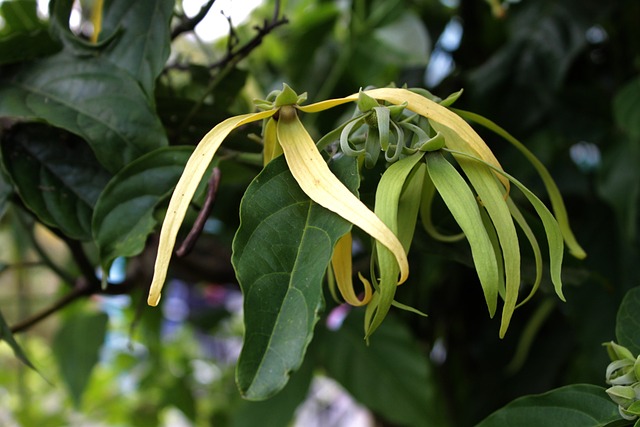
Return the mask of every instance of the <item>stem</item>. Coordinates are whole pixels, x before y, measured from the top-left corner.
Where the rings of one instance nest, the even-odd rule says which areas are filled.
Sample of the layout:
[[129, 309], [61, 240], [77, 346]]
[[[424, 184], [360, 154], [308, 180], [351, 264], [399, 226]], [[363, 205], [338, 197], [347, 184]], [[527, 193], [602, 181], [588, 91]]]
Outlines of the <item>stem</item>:
[[176, 256], [182, 257], [188, 254], [193, 248], [198, 238], [201, 234], [215, 201], [221, 175], [220, 169], [216, 166], [212, 172], [211, 176], [208, 183], [208, 187], [205, 201], [197, 217], [191, 230], [179, 248], [175, 252]]

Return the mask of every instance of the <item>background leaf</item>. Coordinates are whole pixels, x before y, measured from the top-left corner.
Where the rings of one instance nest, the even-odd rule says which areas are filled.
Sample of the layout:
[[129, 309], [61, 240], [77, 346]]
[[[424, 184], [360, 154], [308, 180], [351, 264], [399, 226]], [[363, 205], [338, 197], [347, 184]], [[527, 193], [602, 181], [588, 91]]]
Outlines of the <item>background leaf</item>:
[[4, 341], [9, 345], [13, 352], [16, 357], [23, 363], [29, 367], [35, 370], [36, 369], [29, 359], [20, 345], [16, 340], [13, 335], [3, 316], [0, 311], [0, 341]]
[[91, 239], [91, 219], [94, 206], [100, 193], [110, 178], [110, 174], [99, 164], [90, 148], [79, 138], [62, 130], [42, 124], [24, 124], [16, 126], [2, 136], [1, 148], [4, 166], [24, 203], [46, 224], [58, 228], [69, 237], [86, 241]]
[[75, 312], [67, 317], [54, 338], [52, 345], [52, 350], [60, 370], [61, 375], [70, 393], [75, 405], [79, 408], [84, 390], [89, 381], [91, 373], [99, 358], [99, 352], [104, 340], [107, 327], [108, 316], [104, 313]]
[[127, 73], [101, 57], [77, 57], [65, 51], [56, 55], [15, 68], [0, 77], [0, 116], [4, 116], [43, 120], [57, 127], [63, 128], [84, 138], [91, 147], [101, 164], [113, 173], [144, 153], [167, 144], [163, 128], [144, 93], [136, 81]]
[[[322, 280], [336, 240], [350, 230], [350, 224], [334, 214], [314, 203], [300, 189], [290, 173], [282, 156], [273, 161], [259, 174], [246, 191], [240, 208], [241, 224], [234, 239], [232, 260], [244, 295], [245, 330], [244, 345], [237, 366], [237, 382], [242, 394], [249, 399], [264, 399], [279, 391], [287, 383], [290, 372], [299, 368], [311, 338], [322, 302]], [[345, 157], [333, 162], [334, 172], [353, 192], [357, 188], [359, 177], [354, 159]]]
[[619, 307], [616, 322], [616, 335], [617, 343], [626, 347], [635, 355], [640, 354], [640, 287], [635, 287], [626, 293]]
[[636, 78], [624, 86], [616, 95], [613, 101], [613, 112], [617, 125], [635, 139], [640, 139], [640, 78]]
[[104, 190], [97, 203], [93, 219], [93, 235], [99, 251], [102, 266], [105, 272], [116, 257], [137, 255], [143, 250], [148, 236], [157, 224], [154, 215], [155, 209], [160, 202], [170, 195], [183, 171], [186, 163], [193, 150], [193, 147], [165, 147], [154, 151], [132, 162], [113, 177]]
[[170, 53], [170, 22], [173, 14], [174, 0], [152, 0], [142, 1], [116, 0], [106, 0], [103, 11], [102, 31], [97, 40], [101, 41], [111, 38], [117, 32], [117, 39], [104, 48], [103, 55], [117, 66], [129, 72], [141, 85], [149, 97], [152, 98], [155, 81], [162, 70]]
[[604, 388], [592, 385], [578, 384], [568, 386], [553, 390], [547, 393], [519, 398], [494, 413], [480, 423], [476, 427], [509, 427], [513, 426], [524, 427], [537, 427], [541, 426], [554, 427], [595, 427], [604, 426], [621, 418], [616, 404], [612, 402], [606, 394]]
[[314, 345], [327, 374], [342, 384], [357, 400], [396, 425], [409, 426], [445, 426], [450, 424], [437, 388], [430, 362], [425, 354], [419, 350], [407, 326], [392, 316], [387, 316], [367, 345], [362, 337], [363, 310], [353, 309], [340, 328], [334, 331], [321, 329]]

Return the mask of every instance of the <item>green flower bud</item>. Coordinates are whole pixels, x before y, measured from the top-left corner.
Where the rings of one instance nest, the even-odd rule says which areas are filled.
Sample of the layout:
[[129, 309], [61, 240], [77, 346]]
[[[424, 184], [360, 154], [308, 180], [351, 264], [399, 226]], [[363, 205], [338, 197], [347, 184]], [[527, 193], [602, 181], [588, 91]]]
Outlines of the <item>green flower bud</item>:
[[606, 392], [613, 401], [617, 404], [626, 409], [633, 403], [636, 401], [636, 393], [633, 387], [629, 386], [616, 385], [611, 387], [606, 390]]
[[277, 95], [274, 103], [276, 107], [281, 107], [285, 105], [296, 105], [304, 102], [307, 98], [306, 92], [300, 95], [299, 95], [289, 86], [285, 83], [283, 83], [283, 88], [281, 92]]
[[613, 361], [624, 359], [630, 360], [634, 362], [636, 361], [636, 359], [631, 352], [625, 347], [615, 343], [615, 342], [611, 341], [611, 342], [603, 344], [607, 349], [610, 359]]
[[360, 91], [358, 97], [357, 105], [358, 109], [362, 112], [367, 112], [371, 110], [376, 107], [379, 107], [380, 105], [377, 100], [371, 97], [361, 90]]

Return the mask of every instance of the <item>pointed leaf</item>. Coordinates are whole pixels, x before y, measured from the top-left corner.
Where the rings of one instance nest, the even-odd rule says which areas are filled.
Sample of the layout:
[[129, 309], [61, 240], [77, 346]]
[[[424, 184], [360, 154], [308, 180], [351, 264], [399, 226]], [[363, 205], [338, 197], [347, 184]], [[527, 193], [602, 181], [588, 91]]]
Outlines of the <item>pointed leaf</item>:
[[640, 287], [635, 287], [626, 293], [619, 307], [616, 320], [616, 336], [618, 343], [630, 350], [632, 354], [636, 355], [640, 354]]
[[16, 340], [13, 335], [3, 316], [0, 311], [0, 342], [3, 341], [7, 343], [10, 347], [17, 358], [24, 364], [32, 369], [36, 370], [36, 369], [29, 359], [20, 345]]
[[108, 316], [104, 313], [94, 313], [78, 312], [67, 317], [53, 340], [52, 349], [64, 381], [70, 393], [76, 407], [80, 406], [82, 395], [89, 381], [91, 373], [99, 358], [100, 349], [104, 341], [107, 326]]
[[51, 57], [12, 68], [0, 77], [0, 116], [18, 117], [28, 119], [44, 120], [54, 126], [63, 128], [82, 137], [90, 145], [101, 164], [111, 172], [115, 172], [142, 154], [167, 144], [163, 127], [152, 108], [147, 97], [138, 84], [131, 76], [99, 56], [76, 57], [66, 52], [62, 52]]
[[[322, 280], [336, 241], [350, 229], [350, 223], [315, 203], [298, 187], [286, 164], [284, 157], [277, 157], [259, 174], [246, 191], [241, 206], [241, 225], [234, 240], [232, 260], [244, 294], [245, 332], [244, 344], [237, 366], [237, 383], [242, 394], [249, 399], [264, 399], [274, 394], [284, 387], [291, 372], [299, 367], [312, 335], [322, 303]], [[334, 162], [335, 171], [353, 192], [360, 180], [354, 158], [344, 157]]]
[[2, 139], [2, 157], [5, 168], [25, 205], [34, 212], [43, 223], [58, 228], [69, 237], [81, 240], [91, 240], [91, 218], [94, 206], [100, 193], [111, 176], [98, 162], [87, 144], [73, 134], [41, 124], [25, 124], [16, 126], [6, 133]]
[[148, 235], [154, 230], [156, 223], [154, 215], [157, 205], [170, 195], [183, 172], [185, 164], [193, 151], [193, 147], [164, 147], [139, 158], [122, 169], [108, 184], [102, 193], [96, 205], [92, 223], [93, 235], [99, 251], [100, 262], [104, 271], [108, 271], [114, 259], [121, 256], [125, 257], [137, 255], [144, 249]]
[[592, 385], [577, 384], [556, 389], [543, 394], [528, 396], [517, 399], [495, 412], [480, 423], [475, 427], [509, 427], [513, 426], [524, 427], [555, 426], [570, 427], [601, 427], [620, 419], [617, 405], [611, 401], [605, 392], [604, 388]]
[[291, 379], [283, 390], [275, 396], [263, 401], [252, 401], [244, 400], [232, 410], [230, 427], [252, 427], [264, 425], [267, 419], [269, 427], [286, 427], [290, 426], [299, 405], [302, 404], [307, 397], [313, 376], [313, 361], [306, 358], [300, 369], [292, 375]]
[[104, 4], [102, 26], [102, 31], [97, 40], [109, 39], [116, 32], [118, 37], [104, 49], [103, 55], [119, 67], [130, 73], [141, 85], [149, 97], [153, 97], [153, 90], [155, 81], [163, 68], [170, 52], [170, 25], [175, 0], [151, 0], [141, 1], [119, 0], [106, 0]]

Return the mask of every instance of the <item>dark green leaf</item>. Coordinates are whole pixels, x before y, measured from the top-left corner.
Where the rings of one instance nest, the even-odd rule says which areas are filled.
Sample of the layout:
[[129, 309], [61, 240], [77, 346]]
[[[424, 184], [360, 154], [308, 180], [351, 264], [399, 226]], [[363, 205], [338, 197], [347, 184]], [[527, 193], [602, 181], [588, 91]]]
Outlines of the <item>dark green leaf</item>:
[[93, 153], [83, 140], [70, 133], [42, 124], [17, 125], [4, 135], [1, 146], [4, 166], [25, 205], [34, 212], [43, 223], [58, 228], [68, 236], [75, 239], [84, 240], [91, 240], [91, 218], [94, 206], [100, 193], [108, 181], [110, 176], [97, 161]]
[[322, 363], [328, 375], [338, 381], [356, 399], [394, 424], [405, 426], [444, 426], [449, 425], [444, 409], [444, 403], [438, 391], [429, 360], [424, 350], [420, 349], [407, 327], [392, 316], [388, 316], [378, 329], [368, 346], [363, 339], [361, 330], [363, 319], [362, 310], [353, 310], [346, 319], [341, 328], [335, 331], [319, 331], [317, 347], [321, 352]]
[[480, 423], [476, 427], [510, 427], [514, 426], [523, 427], [603, 427], [621, 418], [616, 404], [612, 402], [606, 394], [604, 388], [592, 385], [582, 384], [576, 384], [553, 390], [547, 393], [519, 398], [495, 412]]
[[102, 267], [107, 271], [115, 257], [136, 255], [143, 250], [148, 236], [153, 230], [156, 224], [154, 213], [156, 205], [170, 195], [184, 169], [186, 163], [193, 150], [192, 147], [164, 147], [141, 157], [124, 168], [109, 182], [97, 202], [93, 219], [93, 236], [98, 247]]
[[640, 168], [637, 168], [637, 160], [640, 156], [640, 145], [625, 138], [620, 138], [612, 148], [605, 152], [602, 170], [598, 177], [598, 192], [601, 198], [610, 204], [616, 215], [620, 229], [621, 240], [634, 241], [638, 228], [638, 204], [640, 200]]
[[298, 372], [292, 375], [291, 379], [281, 392], [267, 400], [258, 402], [243, 400], [238, 407], [234, 408], [232, 415], [231, 427], [252, 427], [261, 425], [265, 425], [267, 419], [269, 427], [285, 427], [290, 426], [296, 409], [305, 400], [312, 379], [313, 369], [313, 365], [309, 362], [307, 358]]
[[33, 59], [42, 56], [54, 53], [60, 49], [60, 45], [56, 41], [52, 39], [49, 33], [46, 29], [40, 29], [29, 32], [14, 33], [0, 39], [0, 64], [6, 64]]
[[[350, 224], [334, 214], [314, 203], [300, 189], [287, 168], [284, 158], [280, 157], [271, 162], [251, 184], [244, 195], [240, 210], [241, 222], [233, 244], [233, 263], [244, 294], [245, 332], [244, 345], [237, 367], [237, 382], [242, 394], [249, 399], [264, 399], [276, 393], [287, 383], [290, 373], [299, 367], [311, 338], [322, 304], [322, 280], [336, 240], [350, 230]], [[345, 181], [345, 185], [354, 191], [359, 182], [354, 159], [345, 157], [333, 163], [336, 175]]]
[[1, 312], [0, 313], [0, 341], [5, 341], [11, 348], [17, 358], [23, 363], [29, 367], [35, 370], [36, 369], [30, 361], [20, 345], [15, 339]]
[[616, 322], [616, 335], [617, 343], [629, 349], [634, 356], [640, 354], [640, 287], [636, 287], [627, 292], [618, 310]]
[[69, 391], [75, 405], [79, 408], [84, 390], [89, 381], [91, 373], [99, 358], [99, 352], [104, 340], [107, 327], [108, 316], [104, 313], [97, 313], [77, 312], [67, 317], [55, 336], [52, 345], [52, 350], [60, 370], [61, 375]]
[[4, 34], [19, 32], [27, 32], [35, 30], [43, 26], [37, 15], [37, 4], [36, 0], [15, 0], [13, 1], [5, 1], [0, 4], [0, 14], [4, 20], [4, 27], [0, 33]]
[[136, 81], [127, 73], [119, 69], [106, 60], [98, 57], [76, 57], [68, 53], [62, 52], [54, 56], [35, 62], [12, 68], [10, 73], [5, 73], [0, 80], [0, 116], [5, 116], [44, 120], [57, 127], [63, 128], [84, 138], [91, 147], [101, 164], [113, 173], [134, 159], [149, 151], [167, 144], [164, 131], [146, 96]]
[[634, 138], [640, 139], [640, 78], [636, 78], [621, 89], [617, 94], [613, 102], [613, 111], [614, 117], [618, 125], [626, 132]]
[[170, 23], [175, 0], [132, 1], [128, 0], [106, 0], [104, 6], [102, 30], [98, 41], [111, 39], [117, 32], [117, 37], [113, 42], [108, 44], [103, 52], [106, 57], [119, 67], [129, 72], [141, 85], [149, 96], [152, 97], [155, 80], [162, 70], [170, 52]]

